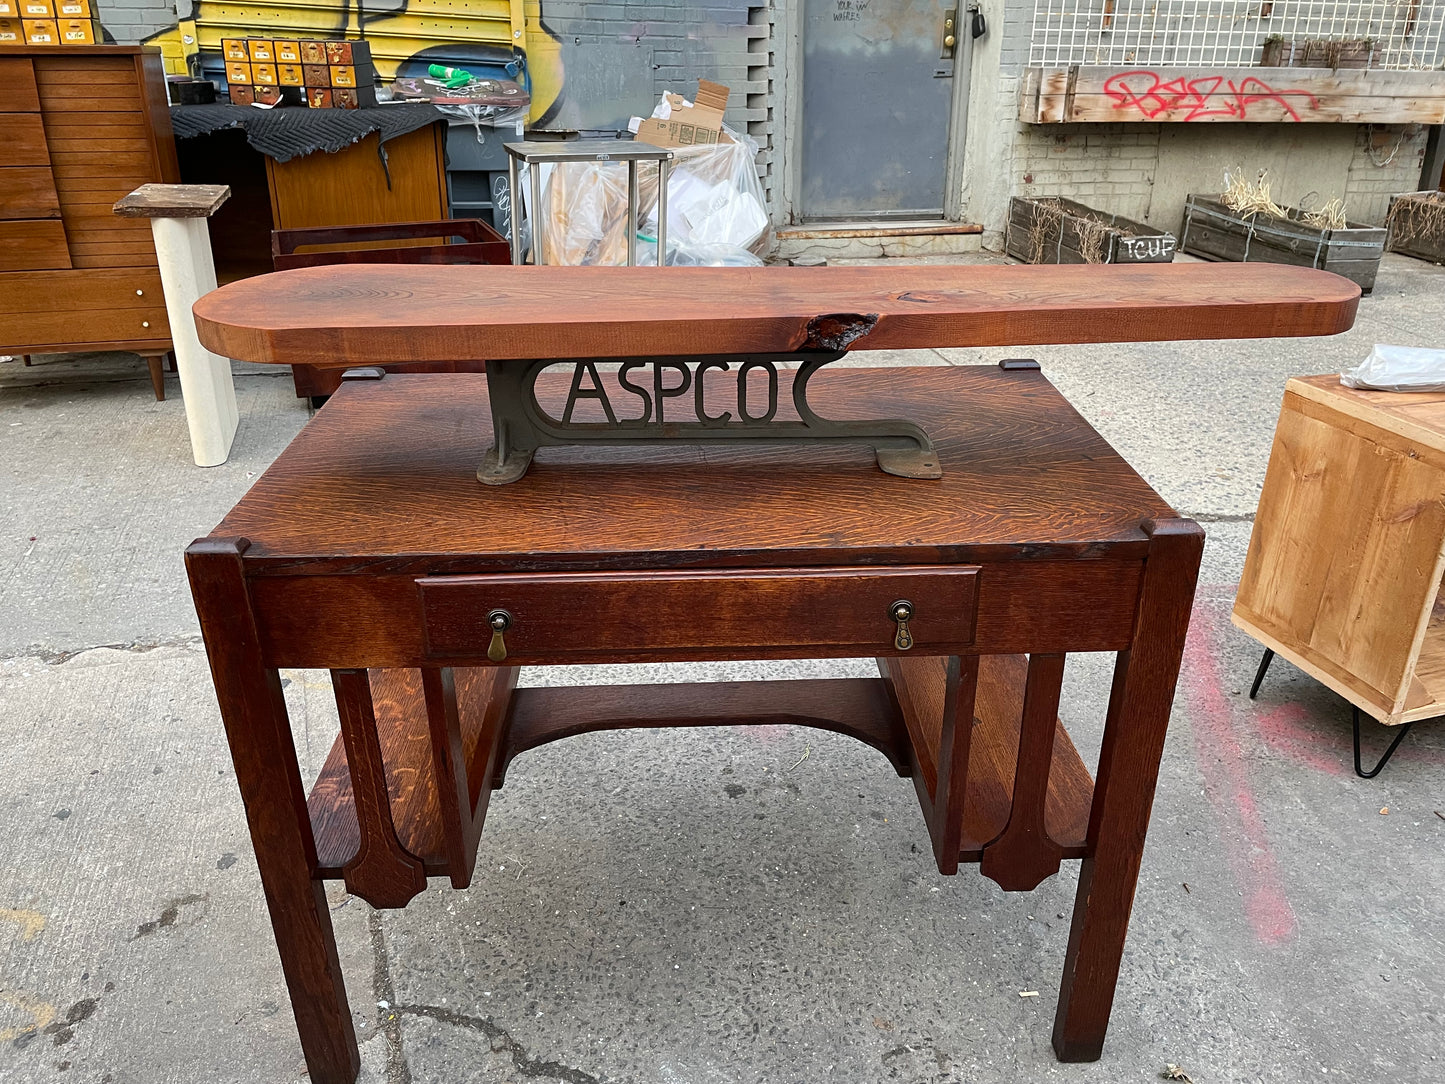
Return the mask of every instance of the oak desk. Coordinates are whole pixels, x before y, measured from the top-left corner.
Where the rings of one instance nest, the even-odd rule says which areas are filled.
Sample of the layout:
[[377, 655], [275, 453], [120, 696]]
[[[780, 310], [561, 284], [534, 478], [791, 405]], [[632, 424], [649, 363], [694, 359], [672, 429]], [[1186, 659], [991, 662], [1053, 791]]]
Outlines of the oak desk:
[[[857, 445], [782, 448], [751, 445], [543, 448], [527, 475], [500, 487], [478, 484], [475, 466], [490, 441], [487, 374], [349, 379], [212, 534], [186, 551], [192, 586], [310, 1075], [323, 1084], [352, 1081], [359, 1058], [322, 883], [334, 877], [377, 907], [403, 907], [434, 875], [468, 886], [489, 797], [519, 753], [564, 736], [608, 728], [789, 723], [849, 734], [876, 748], [915, 788], [940, 872], [970, 861], [1007, 890], [1031, 890], [1069, 858], [1083, 860], [1052, 1042], [1061, 1060], [1098, 1059], [1111, 1008], [1203, 542], [1199, 526], [1176, 515], [1029, 363], [996, 367], [826, 370], [814, 382], [811, 405], [829, 418], [907, 417], [927, 430], [943, 476], [929, 481], [883, 474]], [[1209, 306], [1207, 286], [1234, 289], [1212, 266], [1158, 279], [1126, 275], [1091, 281], [1066, 269], [894, 269], [891, 296], [873, 274], [714, 275], [713, 329], [692, 350], [793, 349], [860, 314], [872, 318], [860, 340], [900, 345], [1037, 335], [1062, 326], [1056, 297], [1026, 297], [1028, 283], [1080, 286], [1071, 334], [1120, 337], [1120, 319], [1100, 317], [1109, 294], [1157, 285], [1135, 332], [1222, 335], [1327, 333], [1349, 325], [1358, 290], [1318, 271], [1276, 276], [1293, 299]], [[203, 340], [236, 356], [277, 362], [328, 357], [287, 300], [308, 288], [333, 295], [310, 315], [353, 360], [381, 360], [405, 342], [401, 308], [368, 296], [375, 335], [338, 298], [413, 270], [351, 268], [270, 276], [221, 289], [196, 306]], [[506, 358], [535, 340], [507, 326], [530, 318], [519, 284], [575, 293], [532, 331], [555, 356], [621, 356], [646, 343], [645, 297], [605, 318], [612, 270], [577, 278], [566, 268], [487, 268], [450, 328], [424, 328], [432, 313], [416, 311], [412, 343]], [[880, 678], [563, 689], [515, 689], [525, 664], [877, 657]], [[278, 667], [330, 668], [342, 731], [311, 794], [304, 793], [279, 680]], [[1067, 652], [1118, 652], [1096, 781], [1056, 719]], [[577, 382], [543, 376], [535, 394], [554, 416]], [[933, 302], [898, 301], [896, 278], [925, 274]], [[679, 349], [683, 330], [651, 326], [656, 351]], [[1000, 289], [1018, 289], [1014, 316], [989, 315]], [[486, 290], [509, 292], [509, 305], [491, 306]], [[889, 305], [926, 313], [886, 320]], [[770, 290], [776, 317], [758, 314]]]

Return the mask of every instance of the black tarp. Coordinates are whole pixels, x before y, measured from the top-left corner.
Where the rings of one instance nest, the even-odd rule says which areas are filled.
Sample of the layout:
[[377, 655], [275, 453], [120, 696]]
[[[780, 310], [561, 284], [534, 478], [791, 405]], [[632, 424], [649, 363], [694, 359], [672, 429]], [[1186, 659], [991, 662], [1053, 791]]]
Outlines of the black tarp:
[[380, 144], [446, 118], [442, 112], [429, 104], [400, 104], [350, 110], [329, 108], [279, 107], [268, 109], [222, 103], [171, 107], [172, 126], [177, 139], [190, 138], [229, 128], [244, 128], [249, 145], [280, 163], [315, 151], [338, 152], [373, 132], [379, 133]]

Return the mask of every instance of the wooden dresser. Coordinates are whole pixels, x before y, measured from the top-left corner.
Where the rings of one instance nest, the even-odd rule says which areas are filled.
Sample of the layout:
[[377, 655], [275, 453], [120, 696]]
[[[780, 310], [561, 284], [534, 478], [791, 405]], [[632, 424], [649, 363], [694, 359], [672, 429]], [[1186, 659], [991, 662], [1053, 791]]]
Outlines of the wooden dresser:
[[0, 353], [18, 354], [127, 349], [158, 360], [172, 345], [149, 221], [115, 217], [111, 205], [143, 183], [179, 181], [160, 51], [136, 46], [79, 46], [38, 48], [0, 47], [0, 227]]

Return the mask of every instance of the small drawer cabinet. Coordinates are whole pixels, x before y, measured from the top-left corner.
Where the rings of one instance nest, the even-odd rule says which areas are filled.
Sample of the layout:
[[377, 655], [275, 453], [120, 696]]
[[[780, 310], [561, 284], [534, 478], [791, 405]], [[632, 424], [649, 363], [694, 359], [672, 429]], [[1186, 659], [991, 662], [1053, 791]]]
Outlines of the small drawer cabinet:
[[170, 333], [149, 223], [144, 219], [119, 219], [110, 210], [116, 201], [144, 183], [179, 181], [159, 50], [128, 46], [92, 46], [31, 49], [0, 46], [0, 141], [6, 149], [0, 157], [0, 353], [19, 354], [126, 349], [155, 358], [171, 349]]

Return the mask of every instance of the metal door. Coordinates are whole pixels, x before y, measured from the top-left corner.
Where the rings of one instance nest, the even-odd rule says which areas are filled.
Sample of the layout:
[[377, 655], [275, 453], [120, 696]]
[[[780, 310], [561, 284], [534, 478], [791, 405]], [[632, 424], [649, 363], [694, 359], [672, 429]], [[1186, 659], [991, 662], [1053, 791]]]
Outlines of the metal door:
[[963, 52], [963, 38], [959, 30], [960, 0], [804, 0], [801, 217], [808, 219], [847, 219], [893, 217], [931, 218], [943, 216], [955, 54]]

